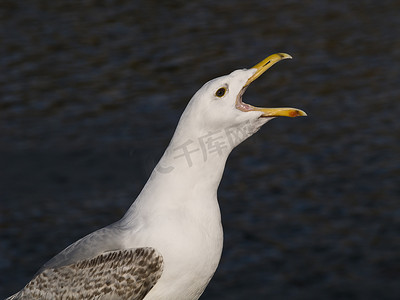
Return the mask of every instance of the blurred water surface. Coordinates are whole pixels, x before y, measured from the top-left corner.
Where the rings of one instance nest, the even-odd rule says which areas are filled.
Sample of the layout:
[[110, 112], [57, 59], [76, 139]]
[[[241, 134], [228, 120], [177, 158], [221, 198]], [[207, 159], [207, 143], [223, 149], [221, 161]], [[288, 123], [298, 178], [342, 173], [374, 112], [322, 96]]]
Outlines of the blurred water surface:
[[21, 289], [46, 260], [83, 235], [119, 219], [135, 198], [167, 144], [180, 115], [191, 96], [206, 81], [240, 68], [251, 66], [273, 52], [288, 52], [295, 60], [280, 63], [255, 83], [244, 96], [246, 102], [265, 106], [294, 106], [305, 110], [310, 116], [305, 118], [273, 120], [231, 154], [219, 192], [225, 235], [224, 253], [219, 268], [201, 299], [400, 299], [400, 153], [398, 117], [400, 113], [400, 5], [398, 1], [213, 1], [68, 1], [2, 0], [0, 7], [0, 298]]

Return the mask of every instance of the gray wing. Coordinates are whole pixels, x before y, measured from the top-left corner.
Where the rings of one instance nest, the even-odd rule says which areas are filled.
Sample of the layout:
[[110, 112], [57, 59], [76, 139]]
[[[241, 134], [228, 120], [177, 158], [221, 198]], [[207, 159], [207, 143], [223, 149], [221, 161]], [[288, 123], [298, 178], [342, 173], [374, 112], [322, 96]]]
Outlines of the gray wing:
[[119, 226], [117, 222], [87, 235], [66, 248], [43, 265], [39, 271], [35, 275], [35, 276], [49, 268], [54, 268], [73, 264], [79, 261], [92, 258], [102, 253], [109, 251], [119, 250], [124, 248], [121, 242], [121, 237], [124, 233], [124, 230]]
[[101, 254], [93, 258], [79, 261], [73, 264], [59, 267], [46, 269], [35, 277], [18, 293], [8, 298], [17, 300], [28, 299], [39, 299], [43, 300], [58, 299], [129, 299], [136, 300], [143, 299], [160, 278], [163, 270], [163, 257], [153, 248], [136, 248], [126, 250], [112, 251]]

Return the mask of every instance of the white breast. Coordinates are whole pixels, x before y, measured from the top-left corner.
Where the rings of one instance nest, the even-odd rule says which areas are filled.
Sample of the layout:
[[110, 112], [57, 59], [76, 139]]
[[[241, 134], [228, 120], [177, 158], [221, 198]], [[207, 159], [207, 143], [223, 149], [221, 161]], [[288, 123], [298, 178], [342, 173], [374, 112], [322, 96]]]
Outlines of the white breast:
[[[147, 220], [141, 220], [140, 224], [146, 224], [133, 234], [127, 234], [126, 248], [147, 246], [155, 248], [163, 256], [164, 264], [163, 274], [157, 283], [145, 298], [146, 300], [153, 299], [198, 299], [202, 293], [215, 272], [221, 256], [223, 241], [223, 234], [219, 208], [217, 199], [207, 199], [200, 208], [195, 205], [182, 205], [173, 209], [165, 210]], [[135, 237], [134, 239], [128, 237]]]

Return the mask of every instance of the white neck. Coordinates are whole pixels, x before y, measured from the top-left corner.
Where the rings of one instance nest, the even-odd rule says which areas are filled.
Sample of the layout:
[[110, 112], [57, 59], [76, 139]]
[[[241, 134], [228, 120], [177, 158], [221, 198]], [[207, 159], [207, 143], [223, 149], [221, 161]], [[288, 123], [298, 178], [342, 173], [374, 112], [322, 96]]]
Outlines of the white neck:
[[196, 130], [189, 130], [188, 126], [192, 125], [181, 120], [170, 143], [166, 150], [137, 199], [126, 214], [125, 219], [130, 219], [129, 215], [135, 214], [135, 211], [146, 209], [149, 214], [153, 214], [155, 209], [159, 210], [164, 209], [173, 209], [183, 205], [189, 204], [188, 201], [192, 202], [189, 206], [193, 209], [204, 209], [211, 206], [215, 208], [219, 205], [216, 203], [203, 203], [208, 201], [217, 202], [217, 190], [222, 177], [226, 161], [235, 144], [234, 137], [228, 129], [224, 130], [204, 132], [199, 132]]

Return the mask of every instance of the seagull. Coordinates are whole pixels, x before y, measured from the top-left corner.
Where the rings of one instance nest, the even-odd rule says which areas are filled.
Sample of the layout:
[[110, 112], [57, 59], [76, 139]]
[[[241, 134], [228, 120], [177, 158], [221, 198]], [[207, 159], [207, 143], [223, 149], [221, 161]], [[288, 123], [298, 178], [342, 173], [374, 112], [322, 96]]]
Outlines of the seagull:
[[182, 115], [170, 143], [141, 192], [123, 217], [118, 221], [83, 237], [63, 250], [44, 265], [24, 288], [7, 299], [143, 299], [199, 299], [215, 272], [220, 260], [223, 246], [223, 232], [217, 192], [229, 154], [235, 147], [258, 131], [263, 125], [275, 117], [284, 116], [288, 117], [307, 116], [304, 111], [290, 107], [272, 108], [255, 107], [242, 101], [242, 97], [248, 86], [274, 64], [291, 56], [285, 53], [275, 53], [249, 69], [240, 69], [205, 83], [192, 97]]

